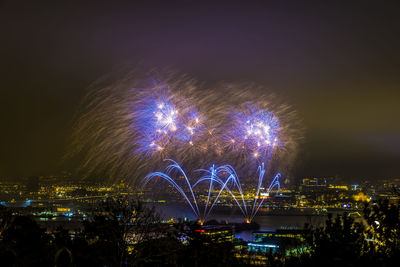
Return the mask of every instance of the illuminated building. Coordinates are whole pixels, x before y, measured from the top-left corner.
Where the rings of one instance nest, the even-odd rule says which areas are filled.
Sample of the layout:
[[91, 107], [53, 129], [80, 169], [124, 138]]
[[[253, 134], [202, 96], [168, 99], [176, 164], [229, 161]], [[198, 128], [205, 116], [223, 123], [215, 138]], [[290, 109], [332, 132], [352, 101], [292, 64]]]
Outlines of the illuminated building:
[[195, 230], [195, 233], [199, 233], [202, 236], [207, 238], [208, 239], [213, 242], [221, 243], [226, 242], [233, 242], [234, 238], [234, 236], [233, 231], [231, 227], [221, 226], [203, 226], [202, 228], [198, 229]]
[[277, 229], [276, 231], [272, 231], [254, 232], [253, 237], [254, 242], [248, 243], [248, 247], [249, 251], [264, 253], [271, 251], [280, 253], [284, 255], [298, 252], [304, 250], [304, 237], [303, 239], [304, 230], [292, 229]]

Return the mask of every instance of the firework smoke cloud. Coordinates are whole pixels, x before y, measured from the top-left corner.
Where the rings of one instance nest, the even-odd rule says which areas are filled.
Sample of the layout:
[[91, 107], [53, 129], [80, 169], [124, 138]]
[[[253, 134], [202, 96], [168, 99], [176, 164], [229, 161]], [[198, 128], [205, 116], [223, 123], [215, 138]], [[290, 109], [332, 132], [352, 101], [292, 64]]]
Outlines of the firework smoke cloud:
[[152, 71], [148, 73], [133, 72], [122, 79], [103, 87], [94, 86], [90, 88], [84, 100], [74, 129], [71, 155], [81, 155], [84, 159], [82, 168], [88, 174], [106, 175], [109, 179], [125, 179], [132, 184], [137, 184], [150, 172], [161, 168], [165, 159], [170, 158], [193, 170], [215, 163], [232, 165], [239, 171], [254, 172], [253, 165], [265, 164], [269, 169], [278, 168], [288, 169], [295, 156], [298, 142], [301, 137], [301, 132], [296, 114], [288, 105], [281, 104], [273, 95], [265, 93], [265, 88], [247, 84], [220, 84], [213, 88], [204, 88], [191, 78], [167, 71], [162, 73]]

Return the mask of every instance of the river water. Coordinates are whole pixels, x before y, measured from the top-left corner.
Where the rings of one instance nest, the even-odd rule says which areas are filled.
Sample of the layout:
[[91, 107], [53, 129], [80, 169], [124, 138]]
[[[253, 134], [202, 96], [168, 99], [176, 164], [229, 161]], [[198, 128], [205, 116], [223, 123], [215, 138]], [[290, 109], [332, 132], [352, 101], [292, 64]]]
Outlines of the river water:
[[[317, 214], [310, 210], [262, 210], [255, 216], [254, 221], [260, 225], [260, 229], [256, 230], [243, 231], [239, 233], [235, 233], [235, 237], [240, 238], [246, 241], [252, 241], [252, 231], [269, 231], [277, 229], [302, 229], [306, 223], [316, 226], [321, 225], [325, 222], [327, 218], [326, 214]], [[190, 207], [186, 205], [178, 203], [156, 203], [154, 206], [163, 219], [172, 219], [176, 220], [185, 218], [189, 220], [194, 220], [196, 219]], [[215, 207], [207, 218], [209, 220], [216, 220], [220, 222], [244, 222], [244, 217], [238, 207]]]

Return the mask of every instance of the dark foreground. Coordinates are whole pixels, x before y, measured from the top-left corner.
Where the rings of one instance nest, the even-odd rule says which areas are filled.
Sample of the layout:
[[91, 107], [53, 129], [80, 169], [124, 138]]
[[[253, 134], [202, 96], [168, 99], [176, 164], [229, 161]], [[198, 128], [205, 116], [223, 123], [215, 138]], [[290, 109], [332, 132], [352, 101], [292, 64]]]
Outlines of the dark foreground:
[[[194, 222], [162, 222], [154, 211], [143, 206], [140, 202], [129, 199], [109, 199], [101, 205], [93, 209], [92, 215], [78, 230], [60, 226], [56, 229], [43, 229], [31, 216], [14, 214], [12, 210], [4, 207], [0, 209], [0, 266], [251, 266], [255, 265], [278, 266], [397, 266], [400, 261], [400, 231], [399, 204], [390, 204], [387, 200], [365, 206], [363, 222], [355, 222], [353, 218], [345, 214], [335, 217], [329, 216], [323, 227], [305, 226], [301, 233], [292, 245], [293, 250], [282, 251], [274, 249], [265, 249], [266, 243], [262, 240], [252, 246], [241, 240], [234, 240], [228, 227], [217, 225], [203, 227]], [[259, 247], [264, 249], [254, 249]]]

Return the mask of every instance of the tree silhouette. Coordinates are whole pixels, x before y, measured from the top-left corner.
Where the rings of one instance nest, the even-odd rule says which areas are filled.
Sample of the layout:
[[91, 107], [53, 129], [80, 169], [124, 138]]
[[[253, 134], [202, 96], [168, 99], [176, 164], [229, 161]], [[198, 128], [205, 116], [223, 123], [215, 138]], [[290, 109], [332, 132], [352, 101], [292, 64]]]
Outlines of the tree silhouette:
[[384, 262], [388, 266], [396, 266], [400, 260], [400, 218], [399, 203], [395, 204], [390, 204], [388, 200], [384, 199], [372, 204], [367, 205], [364, 210], [364, 217], [368, 226], [366, 229], [366, 236], [369, 241], [369, 245], [365, 251], [372, 257], [380, 262]]
[[309, 232], [306, 238], [310, 247], [310, 260], [309, 264], [316, 266], [324, 265], [327, 266], [337, 266], [341, 265], [350, 266], [359, 266], [361, 261], [362, 251], [366, 242], [364, 235], [364, 228], [363, 224], [354, 221], [354, 219], [346, 215], [338, 215], [334, 220], [331, 214], [329, 214], [325, 226], [313, 229], [308, 226]]
[[2, 245], [4, 249], [16, 255], [17, 265], [28, 266], [52, 266], [53, 259], [50, 255], [54, 255], [53, 250], [50, 243], [51, 237], [45, 233], [45, 230], [41, 228], [32, 218], [25, 216], [16, 216], [9, 226], [2, 234]]

